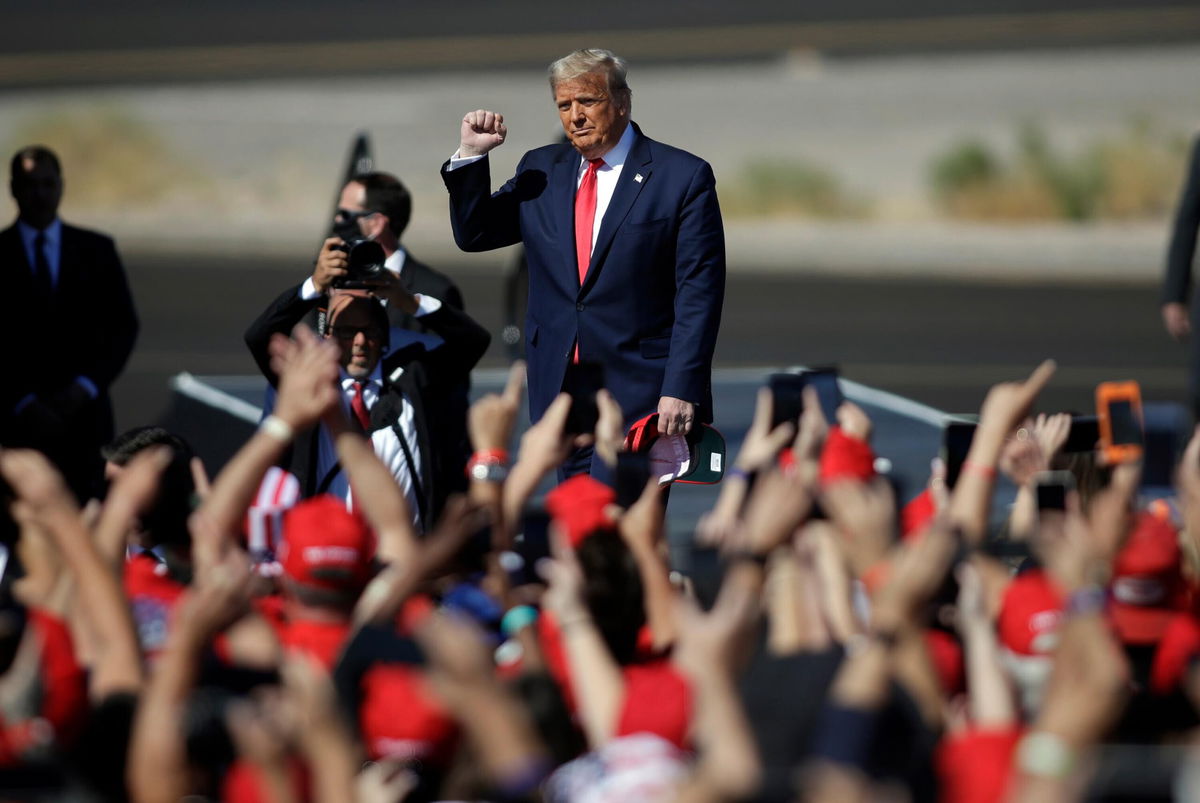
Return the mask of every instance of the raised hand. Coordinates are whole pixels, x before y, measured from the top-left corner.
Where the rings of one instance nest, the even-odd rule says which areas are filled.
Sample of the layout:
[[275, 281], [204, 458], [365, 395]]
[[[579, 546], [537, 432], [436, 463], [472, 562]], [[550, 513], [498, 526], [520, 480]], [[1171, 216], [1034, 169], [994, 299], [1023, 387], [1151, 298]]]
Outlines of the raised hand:
[[344, 249], [345, 243], [341, 238], [334, 236], [326, 239], [323, 243], [320, 251], [311, 277], [315, 288], [319, 293], [328, 293], [336, 280], [348, 273], [348, 255]]
[[1036, 398], [1055, 373], [1056, 363], [1052, 360], [1046, 360], [1039, 365], [1025, 381], [1001, 382], [990, 389], [981, 407], [979, 428], [1007, 433], [1013, 430], [1027, 415]]
[[795, 433], [795, 425], [787, 421], [773, 428], [771, 426], [773, 401], [771, 391], [765, 387], [759, 389], [753, 421], [744, 439], [735, 463], [736, 467], [747, 472], [753, 472], [768, 468], [772, 465], [781, 449], [791, 441]]
[[1032, 432], [1033, 439], [1041, 449], [1047, 463], [1051, 463], [1065, 444], [1069, 436], [1071, 425], [1071, 415], [1066, 413], [1059, 413], [1053, 415], [1039, 414], [1033, 425]]
[[464, 158], [483, 155], [503, 143], [508, 132], [502, 114], [480, 109], [467, 113], [462, 120], [458, 156]]
[[335, 384], [338, 374], [338, 354], [336, 346], [318, 338], [308, 327], [301, 325], [295, 331], [295, 338], [291, 341], [281, 335], [275, 335], [270, 344], [272, 367], [279, 374], [278, 395], [274, 414], [298, 431], [313, 425], [330, 406], [339, 402], [339, 392]]
[[525, 362], [517, 361], [511, 367], [505, 389], [502, 394], [487, 394], [472, 405], [468, 414], [468, 427], [472, 448], [477, 451], [496, 450], [508, 450], [511, 439], [515, 421], [519, 411], [526, 373]]

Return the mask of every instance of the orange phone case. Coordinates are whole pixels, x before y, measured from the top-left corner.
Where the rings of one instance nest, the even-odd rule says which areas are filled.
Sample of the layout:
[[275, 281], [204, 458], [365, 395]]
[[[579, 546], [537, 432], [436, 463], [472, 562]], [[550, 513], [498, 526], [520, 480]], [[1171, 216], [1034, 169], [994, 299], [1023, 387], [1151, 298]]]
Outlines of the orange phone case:
[[1144, 431], [1140, 387], [1134, 380], [1124, 382], [1104, 382], [1096, 387], [1096, 408], [1099, 425], [1101, 450], [1104, 454], [1108, 464], [1113, 465], [1140, 459], [1143, 450], [1142, 443], [1113, 444], [1113, 427], [1110, 412], [1110, 405], [1115, 402], [1128, 402], [1139, 427]]

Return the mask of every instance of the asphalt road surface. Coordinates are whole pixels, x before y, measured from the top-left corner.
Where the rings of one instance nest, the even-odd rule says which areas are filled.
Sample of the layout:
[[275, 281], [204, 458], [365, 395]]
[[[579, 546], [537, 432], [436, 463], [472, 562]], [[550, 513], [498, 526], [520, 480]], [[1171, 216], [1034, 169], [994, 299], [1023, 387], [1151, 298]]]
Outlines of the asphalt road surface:
[[[1061, 369], [1043, 399], [1043, 410], [1091, 410], [1094, 386], [1105, 379], [1138, 379], [1147, 400], [1183, 401], [1185, 349], [1169, 340], [1159, 325], [1157, 287], [1146, 284], [1040, 284], [1036, 286], [930, 280], [886, 280], [769, 276], [731, 272], [716, 359], [719, 368], [837, 363], [846, 378], [902, 395], [950, 413], [975, 411], [990, 383], [1020, 377], [1045, 357], [1055, 357]], [[306, 268], [256, 261], [132, 257], [126, 263], [143, 324], [137, 348], [114, 392], [119, 428], [148, 423], [161, 416], [169, 400], [168, 379], [182, 370], [200, 375], [252, 375], [256, 370], [241, 340], [243, 329], [280, 291], [303, 280]], [[509, 359], [500, 337], [504, 322], [502, 275], [456, 271], [453, 265], [439, 265], [459, 281], [470, 312], [493, 333], [493, 344], [480, 367], [502, 367]]]
[[360, 0], [351, 4], [324, 0], [213, 0], [203, 3], [127, 0], [90, 3], [80, 0], [42, 0], [5, 9], [5, 25], [0, 27], [0, 86], [18, 86], [304, 75], [324, 75], [545, 63], [548, 58], [601, 39], [611, 48], [638, 61], [767, 58], [796, 51], [857, 54], [1194, 40], [1200, 33], [1200, 10], [1172, 0], [919, 0], [898, 5], [884, 0], [785, 2], [778, 0], [696, 0], [647, 3], [636, 0], [607, 0], [602, 13], [582, 13], [578, 5], [518, 0], [503, 3], [463, 0], [452, 7], [428, 1]]

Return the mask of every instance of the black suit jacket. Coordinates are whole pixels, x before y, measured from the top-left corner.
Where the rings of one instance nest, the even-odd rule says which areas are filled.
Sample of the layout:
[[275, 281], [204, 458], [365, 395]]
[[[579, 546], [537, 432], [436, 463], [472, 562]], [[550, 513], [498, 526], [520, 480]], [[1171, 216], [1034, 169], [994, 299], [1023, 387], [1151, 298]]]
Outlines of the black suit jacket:
[[[456, 433], [464, 431], [463, 422], [449, 419], [458, 415], [459, 407], [447, 402], [461, 387], [490, 343], [490, 334], [466, 314], [446, 303], [436, 312], [421, 317], [422, 324], [445, 341], [432, 351], [415, 342], [387, 354], [381, 364], [384, 388], [370, 412], [372, 431], [390, 426], [400, 411], [401, 393], [412, 403], [422, 461], [422, 485], [426, 526], [432, 525], [448, 494], [465, 486], [464, 466], [467, 455]], [[270, 367], [268, 344], [275, 333], [289, 334], [323, 299], [301, 300], [299, 284], [285, 291], [249, 326], [244, 338], [261, 372], [273, 386], [279, 380]], [[305, 496], [316, 494], [321, 477], [317, 477], [318, 433], [315, 429], [298, 436], [284, 465], [298, 477]]]
[[28, 394], [49, 395], [71, 384], [79, 376], [87, 377], [98, 389], [97, 401], [81, 414], [87, 421], [69, 422], [73, 438], [87, 440], [76, 447], [93, 449], [111, 438], [113, 426], [108, 388], [124, 368], [136, 341], [138, 322], [124, 270], [112, 239], [99, 233], [63, 224], [58, 278], [52, 303], [46, 304], [35, 289], [34, 278], [16, 223], [0, 233], [0, 271], [6, 291], [5, 330], [11, 335], [3, 340], [0, 391], [0, 436], [7, 444], [21, 441], [20, 425], [13, 420], [13, 407]]
[[[1166, 272], [1162, 295], [1162, 303], [1177, 302], [1187, 304], [1191, 302], [1192, 267], [1196, 249], [1198, 229], [1200, 229], [1200, 136], [1193, 143], [1182, 192], [1177, 207], [1167, 258]], [[1192, 312], [1194, 318], [1198, 311], [1194, 305]]]

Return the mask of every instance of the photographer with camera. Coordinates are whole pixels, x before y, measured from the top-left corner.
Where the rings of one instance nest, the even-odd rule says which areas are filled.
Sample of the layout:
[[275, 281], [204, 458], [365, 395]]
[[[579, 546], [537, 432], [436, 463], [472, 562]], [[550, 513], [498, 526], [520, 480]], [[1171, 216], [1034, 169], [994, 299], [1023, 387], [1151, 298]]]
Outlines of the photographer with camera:
[[[470, 373], [491, 342], [489, 334], [465, 313], [433, 297], [410, 292], [403, 281], [382, 265], [383, 250], [374, 242], [362, 242], [349, 249], [346, 267], [327, 291], [307, 298], [301, 285], [284, 291], [249, 327], [244, 338], [263, 375], [275, 387], [279, 377], [270, 355], [270, 342], [277, 335], [287, 336], [323, 305], [328, 305], [322, 335], [339, 347], [339, 374], [337, 381], [346, 415], [368, 436], [376, 453], [388, 467], [409, 500], [418, 530], [434, 520], [449, 492], [465, 486], [466, 452], [458, 434], [466, 430], [458, 399]], [[341, 471], [331, 435], [322, 424], [304, 433], [292, 433], [276, 421], [275, 427], [294, 444], [283, 464], [300, 480], [303, 497], [329, 492], [350, 501], [350, 487]], [[388, 326], [391, 312], [412, 316], [437, 337], [437, 345], [404, 337], [410, 333]]]
[[[343, 187], [329, 238], [324, 241], [311, 276], [303, 285], [300, 292], [305, 299], [316, 298], [361, 276], [351, 277], [352, 255], [355, 268], [375, 264], [374, 257], [358, 257], [360, 248], [373, 253], [375, 245], [382, 250], [382, 268], [402, 279], [411, 292], [436, 299], [459, 310], [464, 308], [462, 293], [450, 278], [415, 259], [401, 244], [400, 239], [410, 220], [412, 204], [409, 192], [395, 176], [381, 172], [358, 174]], [[417, 317], [385, 302], [391, 327], [428, 334], [432, 331]], [[309, 321], [316, 329], [319, 322]]]

